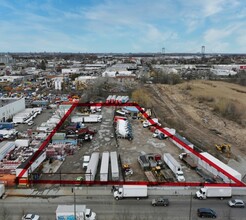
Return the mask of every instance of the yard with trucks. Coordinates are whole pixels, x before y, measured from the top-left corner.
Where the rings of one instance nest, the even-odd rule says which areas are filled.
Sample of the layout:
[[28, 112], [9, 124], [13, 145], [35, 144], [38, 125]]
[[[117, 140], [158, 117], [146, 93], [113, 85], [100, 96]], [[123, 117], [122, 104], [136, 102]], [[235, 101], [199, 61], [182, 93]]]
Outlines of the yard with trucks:
[[[212, 181], [221, 182], [221, 179], [214, 178], [214, 174], [205, 173], [203, 168], [197, 166], [197, 161], [192, 162], [191, 155], [180, 157], [184, 152], [179, 149], [167, 137], [161, 138], [152, 131], [153, 126], [143, 127], [143, 121], [135, 117], [128, 116], [128, 121], [122, 126], [127, 128], [131, 136], [118, 132], [114, 119], [115, 115], [123, 120], [125, 116], [117, 115], [117, 112], [124, 112], [120, 107], [102, 107], [101, 112], [101, 121], [96, 123], [85, 123], [90, 131], [97, 131], [91, 140], [87, 142], [83, 141], [76, 154], [67, 156], [57, 173], [61, 171], [68, 174], [61, 175], [61, 180], [70, 179], [76, 179], [76, 176], [83, 176], [85, 180], [93, 180], [100, 181], [100, 179], [117, 181], [118, 180], [123, 181], [178, 182], [177, 175], [167, 163], [161, 165], [161, 169], [150, 160], [146, 161], [144, 155], [161, 155], [163, 160], [164, 154], [169, 153], [180, 165], [185, 182], [210, 182]], [[222, 127], [218, 127], [214, 128], [213, 119], [218, 120], [222, 118], [208, 108], [204, 102], [200, 102], [195, 99], [191, 99], [191, 95], [182, 94], [185, 85], [167, 86], [169, 85], [149, 85], [144, 88], [148, 96], [153, 95], [145, 105], [140, 103], [141, 107], [147, 107], [151, 106], [152, 113], [151, 118], [158, 118], [158, 123], [172, 134], [176, 132], [182, 135], [199, 149], [210, 153], [242, 174], [243, 179], [246, 171], [243, 168], [246, 164], [243, 152], [242, 143], [238, 145], [232, 142], [240, 141], [241, 135], [237, 133], [237, 127], [241, 126], [227, 119], [222, 119], [226, 125], [222, 133]], [[240, 139], [232, 138], [229, 140], [232, 145], [232, 153], [229, 159], [223, 152], [218, 152], [214, 146], [215, 143], [224, 143], [230, 139], [223, 132], [231, 131], [229, 125], [235, 128], [235, 135]], [[108, 166], [108, 178], [102, 178], [106, 175], [101, 163], [103, 152], [116, 152], [117, 159], [113, 159], [119, 163], [114, 166]], [[84, 174], [88, 172], [82, 166], [84, 154], [91, 156], [94, 151], [99, 152], [99, 157], [97, 166], [90, 169], [90, 176]], [[200, 82], [191, 84], [196, 90], [196, 86], [210, 86]], [[204, 111], [204, 117], [197, 118], [200, 111]], [[186, 105], [186, 99], [190, 101], [190, 106]], [[215, 86], [220, 87], [219, 83]], [[125, 171], [124, 166], [128, 167]], [[49, 176], [51, 179], [56, 177]], [[209, 120], [205, 123], [207, 117]]]

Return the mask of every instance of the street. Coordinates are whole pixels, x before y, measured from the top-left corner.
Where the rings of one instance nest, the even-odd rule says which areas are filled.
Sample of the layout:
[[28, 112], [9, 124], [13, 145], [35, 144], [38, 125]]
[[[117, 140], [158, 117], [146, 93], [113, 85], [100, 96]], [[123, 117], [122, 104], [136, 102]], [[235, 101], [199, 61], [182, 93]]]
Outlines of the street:
[[64, 196], [52, 198], [42, 198], [8, 197], [4, 200], [0, 200], [0, 220], [19, 220], [23, 214], [30, 213], [34, 213], [40, 215], [41, 219], [50, 220], [55, 220], [55, 212], [58, 204], [74, 204], [74, 200], [78, 204], [86, 204], [87, 208], [91, 208], [97, 215], [97, 220], [128, 220], [132, 219], [137, 220], [145, 220], [152, 219], [159, 220], [163, 219], [174, 220], [194, 220], [198, 219], [196, 212], [197, 208], [204, 207], [208, 207], [214, 209], [216, 212], [219, 220], [234, 220], [245, 219], [246, 212], [245, 208], [230, 208], [227, 204], [228, 199], [224, 200], [212, 199], [202, 201], [193, 199], [188, 196], [168, 196], [171, 205], [167, 207], [151, 207], [151, 200], [156, 196], [150, 196], [149, 198], [140, 200], [132, 199], [127, 199], [118, 201], [114, 200], [112, 196], [74, 196]]

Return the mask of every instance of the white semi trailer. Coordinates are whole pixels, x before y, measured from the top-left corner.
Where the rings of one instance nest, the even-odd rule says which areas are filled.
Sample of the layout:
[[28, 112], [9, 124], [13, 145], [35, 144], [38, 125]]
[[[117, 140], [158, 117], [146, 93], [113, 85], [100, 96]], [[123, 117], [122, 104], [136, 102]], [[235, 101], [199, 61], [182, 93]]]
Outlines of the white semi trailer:
[[181, 165], [174, 159], [170, 153], [164, 153], [163, 158], [165, 162], [172, 171], [174, 174], [176, 178], [179, 182], [184, 182], [185, 180], [182, 169], [181, 170]]
[[108, 181], [108, 177], [109, 163], [109, 152], [103, 152], [102, 155], [101, 165], [100, 172], [100, 181]]
[[208, 187], [206, 186], [200, 189], [200, 190], [196, 192], [196, 197], [199, 199], [214, 198], [212, 197], [216, 198], [216, 197], [221, 199], [229, 197], [233, 196], [232, 195], [232, 188], [230, 187], [223, 187], [217, 186], [219, 187], [210, 186]]
[[118, 187], [114, 192], [114, 198], [117, 200], [125, 198], [136, 198], [138, 199], [148, 197], [147, 189], [147, 185], [125, 185]]
[[85, 176], [85, 180], [88, 181], [94, 181], [95, 179], [96, 174], [99, 161], [99, 152], [93, 152], [90, 159], [89, 164], [88, 164]]
[[112, 180], [119, 180], [119, 170], [118, 159], [117, 152], [115, 151], [111, 152], [110, 151], [110, 156], [111, 168], [111, 172]]

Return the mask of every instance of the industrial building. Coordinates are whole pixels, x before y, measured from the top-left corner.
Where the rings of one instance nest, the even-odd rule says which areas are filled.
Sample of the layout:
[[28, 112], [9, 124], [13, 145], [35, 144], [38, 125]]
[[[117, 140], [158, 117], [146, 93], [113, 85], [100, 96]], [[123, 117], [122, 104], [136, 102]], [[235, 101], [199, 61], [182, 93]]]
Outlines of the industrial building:
[[18, 99], [14, 98], [10, 99], [12, 98], [5, 99], [4, 97], [4, 99], [0, 99], [0, 121], [3, 122], [8, 121], [6, 120], [10, 119], [16, 114], [24, 110], [25, 108], [25, 98]]
[[15, 148], [15, 144], [14, 142], [10, 142], [4, 141], [0, 143], [0, 161], [3, 160], [3, 159], [9, 152]]

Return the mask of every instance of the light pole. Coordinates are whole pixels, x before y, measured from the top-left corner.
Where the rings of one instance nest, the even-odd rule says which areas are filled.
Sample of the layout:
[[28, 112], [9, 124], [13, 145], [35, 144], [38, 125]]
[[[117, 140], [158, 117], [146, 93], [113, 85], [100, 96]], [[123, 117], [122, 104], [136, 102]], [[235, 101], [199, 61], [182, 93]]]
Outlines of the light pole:
[[190, 201], [190, 205], [189, 216], [189, 220], [193, 219], [191, 218], [192, 208], [192, 193], [191, 191]]
[[76, 199], [75, 190], [75, 186], [74, 188], [73, 186], [72, 191], [74, 195], [74, 220], [78, 219], [76, 217]]

